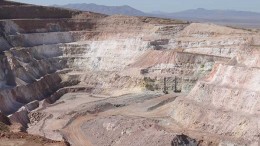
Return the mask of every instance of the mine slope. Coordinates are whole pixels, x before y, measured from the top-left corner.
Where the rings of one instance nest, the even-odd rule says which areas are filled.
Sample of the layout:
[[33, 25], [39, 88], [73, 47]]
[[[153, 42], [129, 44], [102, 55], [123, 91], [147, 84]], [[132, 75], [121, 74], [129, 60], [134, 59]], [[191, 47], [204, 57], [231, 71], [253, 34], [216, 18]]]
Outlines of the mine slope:
[[[65, 141], [75, 146], [88, 145], [98, 146], [111, 145], [115, 146], [130, 145], [134, 146], [141, 145], [157, 146], [172, 145], [225, 145], [229, 144], [242, 145], [257, 145], [259, 140], [259, 116], [260, 52], [260, 33], [254, 30], [244, 30], [211, 24], [191, 23], [168, 19], [114, 15], [110, 16], [89, 12], [85, 12], [49, 7], [31, 5], [5, 1], [0, 1], [0, 51], [0, 103], [1, 116], [0, 121], [6, 125], [2, 129], [15, 132], [21, 131], [40, 136], [57, 141]], [[17, 138], [11, 139], [7, 138], [0, 138], [7, 145], [11, 145]], [[18, 139], [18, 145], [24, 142], [29, 139]], [[52, 143], [56, 145], [67, 143]], [[43, 145], [47, 143], [39, 143]]]

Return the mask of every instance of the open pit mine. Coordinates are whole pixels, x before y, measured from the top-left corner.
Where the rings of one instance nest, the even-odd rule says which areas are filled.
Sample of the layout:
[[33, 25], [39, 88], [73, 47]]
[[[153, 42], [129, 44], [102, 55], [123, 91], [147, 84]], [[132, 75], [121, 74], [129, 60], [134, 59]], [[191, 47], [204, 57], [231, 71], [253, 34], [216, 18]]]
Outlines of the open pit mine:
[[67, 145], [76, 146], [198, 146], [258, 146], [260, 141], [260, 31], [251, 29], [241, 29], [211, 24], [193, 23], [167, 19], [146, 17], [137, 17], [117, 15], [109, 16], [95, 13], [25, 4], [7, 1], [0, 1], [0, 126], [0, 146], [63, 146]]

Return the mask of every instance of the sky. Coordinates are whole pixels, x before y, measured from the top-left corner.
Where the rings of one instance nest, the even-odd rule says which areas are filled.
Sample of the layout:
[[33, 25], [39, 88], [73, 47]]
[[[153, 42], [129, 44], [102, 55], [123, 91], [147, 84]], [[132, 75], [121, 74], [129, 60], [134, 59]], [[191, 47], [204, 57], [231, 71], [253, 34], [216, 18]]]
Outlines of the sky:
[[72, 3], [92, 3], [111, 6], [129, 5], [130, 6], [145, 12], [161, 11], [164, 12], [176, 12], [189, 9], [203, 8], [208, 9], [215, 9], [234, 10], [247, 11], [260, 12], [260, 0], [13, 0], [15, 1], [29, 3], [34, 4], [47, 5], [51, 5], [55, 4], [62, 5]]

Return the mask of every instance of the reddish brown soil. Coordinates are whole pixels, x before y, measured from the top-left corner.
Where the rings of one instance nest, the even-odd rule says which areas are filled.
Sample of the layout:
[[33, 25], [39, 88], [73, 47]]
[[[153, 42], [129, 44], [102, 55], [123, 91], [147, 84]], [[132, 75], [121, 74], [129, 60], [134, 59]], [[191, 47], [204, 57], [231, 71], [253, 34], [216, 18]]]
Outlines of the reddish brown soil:
[[7, 146], [13, 144], [13, 142], [22, 143], [24, 143], [20, 145], [22, 146], [27, 144], [27, 146], [48, 146], [69, 146], [69, 144], [65, 142], [60, 142], [51, 140], [38, 136], [28, 135], [30, 134], [19, 132], [20, 133], [6, 132], [0, 132], [0, 146]]

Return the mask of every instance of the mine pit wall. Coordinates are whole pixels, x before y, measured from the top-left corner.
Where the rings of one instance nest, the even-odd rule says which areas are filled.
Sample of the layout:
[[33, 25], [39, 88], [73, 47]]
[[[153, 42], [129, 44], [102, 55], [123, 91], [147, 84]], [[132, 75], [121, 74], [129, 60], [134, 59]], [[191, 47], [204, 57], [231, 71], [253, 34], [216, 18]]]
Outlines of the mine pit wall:
[[8, 40], [7, 34], [5, 33], [5, 29], [3, 25], [0, 24], [0, 43], [1, 45], [0, 50], [2, 54], [2, 50], [3, 51], [7, 50], [11, 48], [11, 45]]
[[1, 45], [0, 50], [1, 52], [7, 50], [11, 47], [9, 43], [0, 35], [0, 43]]
[[[157, 35], [162, 32], [155, 32], [155, 34], [150, 35], [142, 29], [135, 38], [131, 38], [135, 33], [122, 33], [118, 34], [109, 32], [93, 38], [98, 40], [93, 40], [79, 44], [75, 43], [64, 45], [57, 43], [65, 43], [77, 41], [80, 39], [87, 39], [85, 38], [79, 37], [86, 32], [53, 32], [43, 33], [13, 34], [13, 31], [8, 31], [13, 35], [8, 35], [13, 46], [20, 46], [11, 49], [9, 59], [14, 65], [12, 69], [16, 78], [18, 78], [17, 85], [23, 85], [30, 84], [34, 82], [47, 74], [51, 74], [58, 70], [61, 70], [65, 68], [80, 68], [85, 67], [85, 69], [90, 70], [118, 71], [123, 70], [128, 65], [132, 63], [136, 58], [140, 56], [149, 49], [163, 48], [168, 45], [169, 41], [162, 41], [162, 39], [156, 40]], [[170, 35], [175, 34], [177, 30], [182, 30], [184, 26], [180, 25], [180, 27], [175, 25], [176, 29]], [[194, 82], [198, 79], [186, 79], [182, 78], [181, 81]], [[21, 28], [16, 28], [14, 24], [12, 24], [15, 29], [9, 29], [7, 30], [21, 31]], [[141, 83], [140, 79], [138, 78], [132, 83], [137, 82], [136, 86]], [[167, 68], [158, 68], [162, 72], [167, 71]], [[117, 87], [122, 87], [123, 85], [118, 84]], [[113, 83], [108, 80], [108, 85]], [[156, 70], [156, 65], [155, 67], [150, 70]], [[171, 82], [171, 77], [167, 80]], [[148, 27], [147, 31], [152, 29]], [[123, 59], [119, 56], [124, 56], [124, 59]], [[127, 79], [127, 76], [121, 79]], [[181, 89], [183, 91], [190, 89]], [[75, 56], [73, 57], [65, 57], [67, 56]], [[25, 48], [18, 48], [22, 46]], [[146, 33], [148, 35], [144, 37]], [[172, 65], [177, 67], [178, 65]], [[125, 84], [128, 81], [124, 81]]]
[[[0, 21], [1, 29], [4, 29], [3, 38], [0, 42], [3, 46], [2, 50], [6, 50], [4, 54], [10, 67], [8, 75], [12, 76], [12, 81], [5, 81], [6, 75], [3, 74], [2, 85], [12, 85], [10, 89], [3, 89], [0, 92], [0, 102], [4, 104], [0, 108], [6, 115], [12, 114], [10, 117], [13, 121], [21, 123], [25, 126], [28, 121], [24, 115], [27, 104], [36, 100], [43, 100], [47, 104], [53, 103], [66, 93], [81, 91], [97, 93], [112, 91], [116, 89], [126, 89], [130, 91], [135, 88], [157, 91], [180, 92], [188, 93], [193, 87], [197, 81], [210, 72], [215, 62], [226, 62], [237, 54], [237, 50], [248, 41], [240, 37], [231, 36], [228, 40], [221, 36], [215, 41], [215, 34], [195, 34], [185, 38], [182, 33], [189, 24], [171, 24], [159, 25], [146, 23], [149, 19], [121, 16], [109, 16], [111, 17], [100, 16], [101, 20], [90, 19], [84, 20], [66, 19], [36, 19]], [[63, 88], [79, 84], [85, 87], [73, 88]], [[193, 40], [199, 35], [202, 40]], [[62, 70], [71, 70], [65, 73], [61, 73]], [[1, 72], [6, 72], [4, 66]], [[29, 28], [27, 23], [32, 23]], [[149, 61], [152, 57], [154, 62]], [[155, 59], [156, 56], [162, 59]], [[73, 79], [73, 75], [78, 77]]]
[[259, 48], [252, 44], [240, 49], [238, 55], [230, 61], [225, 63], [216, 63], [213, 68], [212, 72], [202, 79], [198, 81], [187, 97], [184, 99], [179, 99], [172, 103], [171, 108], [173, 109], [170, 115], [173, 119], [182, 124], [184, 128], [185, 128], [197, 131], [202, 131], [222, 136], [230, 141], [241, 142], [245, 144], [259, 145], [259, 129], [257, 125], [259, 125], [259, 103], [260, 96], [259, 92], [260, 80], [259, 76], [260, 72], [259, 67]]
[[[179, 92], [188, 93], [194, 86], [199, 79], [210, 73], [213, 66], [216, 62], [226, 62], [230, 60], [230, 58], [224, 57], [220, 57], [208, 55], [196, 54], [191, 53], [179, 52], [168, 50], [160, 51], [150, 51], [141, 56], [140, 59], [135, 62], [131, 67], [140, 69], [140, 74], [144, 75], [144, 83], [146, 88], [150, 90], [156, 90], [167, 91], [168, 93], [173, 92]], [[152, 60], [148, 59], [150, 58], [155, 58]]]
[[1, 103], [3, 103], [0, 108], [3, 113], [7, 115], [8, 115], [14, 112], [22, 106], [32, 101], [37, 100], [41, 100], [48, 96], [60, 88], [59, 85], [61, 81], [61, 79], [57, 73], [56, 74], [48, 75], [44, 77], [38, 81], [35, 82], [27, 85], [22, 86], [18, 86], [11, 89], [7, 89], [0, 91], [1, 99]]
[[[14, 54], [6, 54], [8, 57], [9, 64], [12, 66], [10, 67], [14, 76], [15, 82], [16, 80], [16, 85], [26, 85], [34, 82], [42, 77], [46, 75], [51, 74], [58, 70], [58, 69], [62, 69], [63, 66], [65, 66], [65, 63], [57, 59], [37, 60], [36, 60], [30, 57], [32, 56], [26, 56], [30, 54], [25, 54], [23, 59], [20, 59], [18, 55], [17, 58]], [[21, 54], [23, 53], [19, 54], [19, 55], [23, 55]]]
[[[94, 88], [88, 87], [70, 87], [66, 88], [62, 88], [58, 90], [50, 96], [45, 99], [44, 98], [43, 106], [48, 106], [49, 104], [53, 104], [58, 100], [64, 95], [68, 93], [82, 92], [91, 93], [93, 93], [91, 92], [95, 89]], [[72, 85], [71, 82], [70, 85]]]
[[[57, 19], [32, 19], [14, 20], [10, 20], [0, 21], [0, 25], [1, 24], [4, 26], [15, 29], [16, 27], [16, 31], [18, 29], [19, 33], [23, 34], [28, 33], [39, 33], [58, 32], [77, 31], [83, 31], [81, 30], [90, 31], [95, 28], [95, 21], [94, 21], [90, 19], [77, 19], [59, 18]], [[9, 34], [13, 34], [15, 33], [11, 33]], [[7, 25], [8, 23], [8, 27]]]
[[255, 67], [259, 68], [260, 66], [260, 42], [259, 45], [255, 44], [250, 46], [246, 46], [243, 48], [241, 50], [238, 56], [237, 57], [237, 63], [242, 64], [240, 65], [245, 65], [249, 67]]
[[30, 47], [40, 45], [49, 44], [66, 43], [73, 42], [74, 40], [71, 33], [69, 32], [50, 32], [48, 33], [41, 33], [29, 34], [11, 35], [9, 36], [13, 46], [19, 46]]
[[11, 123], [15, 124], [13, 123], [17, 123], [21, 124], [22, 131], [23, 129], [24, 131], [26, 127], [27, 128], [28, 123], [30, 123], [30, 120], [28, 116], [29, 112], [25, 107], [20, 108], [16, 113], [15, 111], [15, 113], [8, 116], [11, 122]]
[[14, 76], [9, 63], [7, 57], [3, 55], [0, 55], [0, 61], [1, 59], [0, 66], [0, 88], [7, 88], [11, 86], [15, 86], [16, 85], [15, 82]]
[[[28, 113], [38, 106], [31, 106], [31, 102], [36, 100], [39, 101], [44, 99], [50, 96], [63, 87], [75, 85], [79, 82], [72, 80], [65, 83], [62, 76], [61, 77], [62, 72], [55, 72], [67, 68], [73, 68], [73, 63], [79, 58], [75, 57], [63, 57], [61, 53], [63, 49], [59, 50], [53, 52], [53, 47], [58, 43], [65, 43], [74, 41], [72, 36], [78, 32], [69, 33], [71, 32], [55, 32], [52, 34], [28, 34], [24, 35], [19, 33], [20, 28], [16, 28], [15, 24], [8, 22], [6, 25], [10, 24], [14, 26], [8, 28], [4, 28], [8, 31], [5, 31], [2, 43], [4, 47], [2, 50], [8, 50], [3, 53], [1, 69], [2, 74], [1, 89], [0, 93], [1, 97], [1, 105], [0, 109], [5, 115], [9, 115], [12, 123], [21, 123], [23, 127], [26, 127], [28, 122]], [[51, 47], [49, 47], [49, 51], [42, 51], [46, 48], [43, 44], [51, 44], [55, 44]], [[34, 43], [30, 42], [30, 38], [36, 38]], [[24, 47], [32, 46], [32, 48], [21, 48], [21, 46], [26, 46]], [[16, 46], [11, 49], [9, 45]], [[6, 37], [8, 41], [8, 46], [6, 41]], [[35, 45], [41, 45], [34, 48]], [[63, 37], [64, 33], [67, 37]], [[74, 53], [69, 51], [66, 53]], [[38, 47], [40, 48], [38, 52]]]
[[[67, 9], [53, 8], [49, 7], [49, 8], [43, 6], [27, 5], [1, 5], [0, 8], [1, 13], [0, 15], [0, 19], [21, 19], [32, 18], [30, 19], [39, 18], [43, 19], [46, 18], [71, 18], [74, 16], [72, 15], [80, 14], [81, 12], [66, 10]], [[15, 12], [17, 13], [14, 13]]]
[[[3, 103], [0, 108], [1, 112], [5, 114], [5, 115], [9, 115], [9, 117], [12, 123], [18, 123], [22, 124], [23, 128], [26, 128], [28, 123], [29, 123], [28, 113], [33, 110], [37, 108], [39, 105], [38, 101], [43, 101], [41, 100], [47, 99], [48, 103], [54, 103], [49, 100], [50, 99], [54, 99], [56, 101], [57, 99], [66, 93], [79, 91], [83, 91], [84, 90], [80, 88], [72, 89], [63, 89], [63, 88], [75, 85], [79, 83], [79, 81], [75, 78], [69, 80], [66, 80], [66, 75], [64, 79], [62, 71], [61, 74], [57, 73], [45, 76], [39, 80], [33, 83], [29, 84], [25, 86], [18, 86], [11, 89], [5, 89], [1, 91], [0, 92], [0, 99], [1, 103]], [[64, 94], [59, 93], [64, 90], [65, 90]], [[57, 92], [59, 94], [61, 96], [57, 96]], [[86, 92], [90, 92], [88, 89]], [[83, 89], [86, 90], [86, 88]]]

